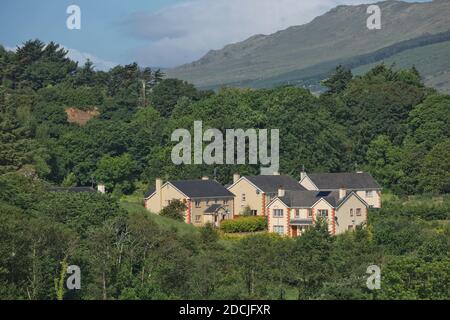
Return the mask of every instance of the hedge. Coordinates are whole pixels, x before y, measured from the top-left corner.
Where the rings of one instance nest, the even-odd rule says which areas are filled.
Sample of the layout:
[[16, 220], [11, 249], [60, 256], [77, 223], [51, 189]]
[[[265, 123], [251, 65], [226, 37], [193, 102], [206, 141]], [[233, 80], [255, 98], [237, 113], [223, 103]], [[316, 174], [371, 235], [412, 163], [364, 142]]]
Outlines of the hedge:
[[266, 217], [258, 216], [251, 216], [249, 217], [240, 217], [233, 220], [225, 220], [221, 222], [220, 229], [226, 233], [252, 232], [267, 230], [267, 221]]

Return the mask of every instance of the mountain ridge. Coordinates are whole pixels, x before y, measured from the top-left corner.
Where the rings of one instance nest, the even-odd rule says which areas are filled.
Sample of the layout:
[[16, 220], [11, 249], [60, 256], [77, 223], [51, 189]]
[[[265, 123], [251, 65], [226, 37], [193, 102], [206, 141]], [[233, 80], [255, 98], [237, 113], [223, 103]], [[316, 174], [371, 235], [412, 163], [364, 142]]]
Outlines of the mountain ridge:
[[421, 3], [409, 3], [401, 1], [385, 1], [376, 3], [382, 9], [382, 30], [367, 30], [366, 21], [369, 16], [365, 11], [370, 4], [358, 5], [340, 5], [304, 25], [292, 26], [269, 35], [257, 34], [241, 42], [226, 45], [221, 50], [211, 50], [198, 60], [167, 71], [168, 75], [189, 81], [200, 87], [217, 87], [225, 84], [232, 83], [259, 81], [295, 70], [299, 70], [329, 61], [337, 60], [370, 53], [406, 40], [417, 38], [424, 35], [445, 32], [450, 29], [450, 1], [436, 1]]

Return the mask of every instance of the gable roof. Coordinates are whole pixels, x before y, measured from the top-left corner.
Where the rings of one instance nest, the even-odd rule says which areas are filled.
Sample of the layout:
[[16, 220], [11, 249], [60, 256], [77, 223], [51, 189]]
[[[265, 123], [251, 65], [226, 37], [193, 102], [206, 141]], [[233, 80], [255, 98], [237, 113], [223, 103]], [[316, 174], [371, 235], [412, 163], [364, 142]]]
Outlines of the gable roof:
[[339, 199], [339, 191], [285, 191], [285, 196], [278, 198], [289, 207], [311, 207], [317, 202], [322, 199], [328, 202], [331, 206], [335, 207]]
[[362, 199], [354, 192], [347, 193], [347, 195], [342, 199], [339, 198], [339, 191], [285, 191], [285, 196], [275, 198], [280, 200], [289, 207], [308, 208], [312, 207], [318, 202], [322, 199], [329, 203], [332, 207], [337, 208], [354, 194], [363, 204], [367, 206], [367, 203]]
[[266, 193], [277, 193], [279, 188], [287, 190], [307, 190], [296, 181], [296, 180], [289, 176], [285, 175], [258, 175], [256, 176], [246, 176], [242, 177], [250, 181], [251, 183], [261, 190]]
[[191, 198], [203, 198], [226, 197], [234, 197], [234, 194], [227, 190], [226, 188], [216, 181], [212, 180], [179, 180], [177, 181], [168, 181], [172, 185], [187, 196]]
[[369, 173], [365, 172], [359, 173], [312, 173], [307, 175], [316, 186], [321, 190], [337, 190], [341, 188], [356, 190], [361, 189], [381, 189], [381, 187], [375, 179]]
[[144, 196], [146, 199], [150, 197], [154, 192], [155, 194], [156, 188], [154, 187], [150, 187], [147, 192], [146, 192]]

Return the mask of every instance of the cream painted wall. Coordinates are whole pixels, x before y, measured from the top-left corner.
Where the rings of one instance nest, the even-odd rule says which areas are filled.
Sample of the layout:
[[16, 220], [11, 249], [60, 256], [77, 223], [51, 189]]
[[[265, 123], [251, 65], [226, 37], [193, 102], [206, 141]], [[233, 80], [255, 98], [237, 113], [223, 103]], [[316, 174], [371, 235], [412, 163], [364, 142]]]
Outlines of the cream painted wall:
[[373, 190], [372, 195], [373, 193], [373, 197], [367, 197], [366, 195], [366, 191], [361, 191], [363, 190], [355, 192], [368, 204], [368, 205], [373, 207], [374, 208], [381, 208], [381, 191], [377, 190]]
[[333, 207], [326, 201], [322, 199], [320, 201], [316, 203], [313, 207], [314, 211], [314, 220], [317, 220], [318, 218], [318, 210], [328, 210], [328, 218], [326, 218], [326, 220], [328, 223], [328, 228], [331, 233], [332, 231], [332, 213]]
[[[359, 199], [353, 194], [336, 210], [337, 223], [336, 224], [336, 235], [347, 231], [349, 226], [356, 226], [362, 223], [367, 221], [367, 209], [363, 202]], [[356, 216], [356, 211], [357, 207], [361, 209], [361, 216]], [[350, 209], [353, 209], [353, 217], [350, 216]]]
[[[284, 234], [288, 236], [288, 232], [287, 217], [288, 211], [286, 206], [281, 200], [277, 199], [267, 207], [268, 209], [268, 231], [270, 232], [274, 232], [274, 226], [278, 225], [284, 227]], [[278, 217], [274, 217], [274, 210], [276, 209], [282, 209], [283, 211], [283, 217], [279, 218]]]
[[[234, 206], [234, 214], [238, 216], [247, 204], [252, 210], [257, 210], [257, 215], [263, 215], [262, 208], [263, 203], [262, 200], [263, 192], [256, 193], [257, 189], [247, 180], [242, 177], [237, 183], [229, 188], [229, 191], [235, 195]], [[245, 194], [245, 202], [243, 199], [243, 194]], [[266, 206], [268, 203], [267, 198], [266, 200]]]
[[305, 188], [308, 190], [318, 190], [311, 180], [307, 175], [303, 180], [300, 181], [300, 184]]

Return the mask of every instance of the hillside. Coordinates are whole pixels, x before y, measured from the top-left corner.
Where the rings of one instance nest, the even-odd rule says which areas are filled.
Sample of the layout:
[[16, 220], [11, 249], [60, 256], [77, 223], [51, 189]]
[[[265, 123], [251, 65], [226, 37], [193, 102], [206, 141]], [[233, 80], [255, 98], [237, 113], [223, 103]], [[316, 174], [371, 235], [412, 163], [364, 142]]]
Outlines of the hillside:
[[216, 87], [222, 85], [231, 85], [261, 87], [276, 85], [290, 80], [284, 76], [294, 70], [301, 74], [305, 69], [312, 75], [321, 75], [324, 70], [315, 71], [315, 66], [369, 54], [405, 41], [446, 32], [450, 29], [450, 1], [435, 1], [428, 3], [409, 3], [398, 1], [387, 1], [379, 3], [382, 11], [382, 30], [368, 30], [366, 26], [367, 15], [366, 11], [367, 5], [351, 6], [339, 6], [307, 24], [288, 28], [270, 35], [256, 35], [242, 42], [228, 45], [220, 50], [212, 50], [199, 60], [167, 71], [168, 75], [189, 81], [200, 87]]

